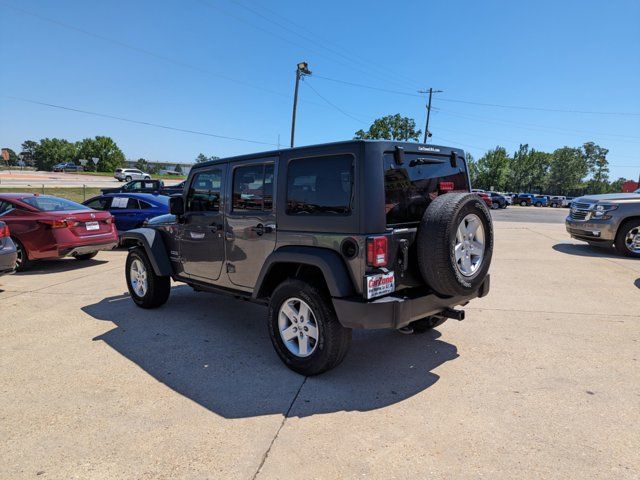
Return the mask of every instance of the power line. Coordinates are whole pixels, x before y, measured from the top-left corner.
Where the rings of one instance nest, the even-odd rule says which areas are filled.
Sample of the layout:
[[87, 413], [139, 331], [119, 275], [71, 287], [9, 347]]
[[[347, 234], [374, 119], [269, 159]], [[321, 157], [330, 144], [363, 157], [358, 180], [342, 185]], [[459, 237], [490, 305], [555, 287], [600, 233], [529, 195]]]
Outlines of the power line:
[[[285, 25], [277, 21], [272, 19], [256, 10], [236, 0], [226, 0], [252, 13], [262, 19], [279, 27], [284, 30], [297, 36], [327, 51], [344, 59], [350, 63], [347, 66], [353, 67], [352, 63], [357, 63], [369, 69], [376, 66], [375, 62], [364, 61], [358, 56], [343, 53], [331, 47], [326, 45], [326, 41], [320, 42]], [[406, 86], [406, 80], [400, 82], [391, 78], [390, 73], [395, 73], [387, 66], [381, 66], [376, 69], [383, 72], [382, 74], [378, 72], [373, 75], [399, 85]], [[274, 15], [295, 26], [303, 30], [308, 34], [312, 34], [307, 27], [302, 26], [271, 10], [264, 7], [262, 8], [269, 11]], [[313, 34], [317, 38], [322, 38], [317, 35]], [[410, 82], [415, 82], [411, 78]]]
[[[515, 122], [508, 120], [497, 119], [469, 114], [465, 114], [446, 109], [438, 108], [434, 107], [433, 110], [439, 112], [452, 116], [477, 121], [483, 123], [499, 125], [506, 125], [527, 130], [538, 131], [546, 131], [554, 133], [562, 133], [594, 135], [598, 136], [636, 139], [640, 140], [640, 137], [628, 135], [606, 133], [590, 131], [565, 129], [521, 122]], [[639, 142], [630, 142], [634, 144]]]
[[[530, 110], [561, 113], [575, 113], [584, 114], [607, 115], [634, 116], [640, 116], [640, 113], [634, 112], [613, 112], [591, 111], [568, 109], [555, 109], [543, 107], [512, 105], [476, 102], [457, 99], [439, 97], [439, 101], [451, 102], [491, 107], [510, 109]], [[399, 95], [413, 97], [423, 97], [414, 93], [390, 89], [337, 79], [324, 76], [316, 75], [316, 78], [318, 78], [355, 87], [362, 88]]]
[[343, 115], [356, 121], [362, 124], [369, 125], [369, 123], [358, 118], [350, 114], [330, 101], [322, 95], [312, 86], [311, 82], [307, 79], [305, 82], [308, 87], [320, 98], [333, 108]]
[[43, 106], [90, 115], [127, 122], [130, 123], [159, 128], [186, 133], [242, 142], [273, 146], [278, 145], [274, 143], [236, 137], [182, 128], [176, 127], [150, 122], [132, 119], [124, 117], [65, 106], [24, 98], [6, 95], [1, 95], [1, 97], [42, 106]]

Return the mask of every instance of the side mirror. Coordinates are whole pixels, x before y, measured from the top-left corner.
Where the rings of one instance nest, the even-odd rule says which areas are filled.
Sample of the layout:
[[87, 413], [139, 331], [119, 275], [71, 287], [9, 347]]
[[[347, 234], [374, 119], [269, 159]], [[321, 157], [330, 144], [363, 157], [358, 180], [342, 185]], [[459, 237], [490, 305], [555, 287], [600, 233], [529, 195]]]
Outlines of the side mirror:
[[184, 200], [181, 194], [177, 194], [179, 195], [174, 195], [170, 197], [169, 202], [169, 209], [171, 214], [177, 216], [175, 217], [180, 217], [184, 215], [185, 208], [184, 207]]

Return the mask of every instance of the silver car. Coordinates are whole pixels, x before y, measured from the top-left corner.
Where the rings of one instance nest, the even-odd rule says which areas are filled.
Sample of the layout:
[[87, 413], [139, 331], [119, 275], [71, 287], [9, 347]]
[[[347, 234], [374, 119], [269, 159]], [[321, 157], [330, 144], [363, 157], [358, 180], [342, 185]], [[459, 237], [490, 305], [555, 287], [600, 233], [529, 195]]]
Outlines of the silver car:
[[603, 246], [614, 246], [619, 253], [626, 256], [640, 258], [640, 189], [633, 193], [622, 193], [598, 195], [594, 195], [577, 198], [572, 201], [569, 215], [566, 219], [566, 228], [571, 237], [580, 240], [585, 241], [592, 245]]
[[115, 170], [114, 176], [117, 180], [129, 182], [133, 180], [151, 180], [151, 175], [140, 170], [133, 168], [119, 168]]

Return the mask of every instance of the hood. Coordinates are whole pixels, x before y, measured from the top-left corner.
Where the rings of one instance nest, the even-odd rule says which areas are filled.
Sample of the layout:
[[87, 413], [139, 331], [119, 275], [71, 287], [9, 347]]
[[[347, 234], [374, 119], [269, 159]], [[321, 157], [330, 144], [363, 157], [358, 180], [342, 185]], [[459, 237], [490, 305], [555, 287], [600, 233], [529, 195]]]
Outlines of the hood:
[[589, 195], [582, 197], [574, 199], [573, 201], [578, 203], [583, 202], [587, 203], [606, 202], [610, 202], [630, 200], [636, 200], [640, 203], [640, 194], [636, 193], [614, 193], [610, 194], [603, 194]]

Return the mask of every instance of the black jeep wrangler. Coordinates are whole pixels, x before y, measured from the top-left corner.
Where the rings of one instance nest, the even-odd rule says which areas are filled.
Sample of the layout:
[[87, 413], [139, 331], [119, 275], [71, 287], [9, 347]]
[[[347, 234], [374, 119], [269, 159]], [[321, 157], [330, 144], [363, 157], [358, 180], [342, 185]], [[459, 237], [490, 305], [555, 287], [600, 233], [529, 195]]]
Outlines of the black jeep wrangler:
[[319, 374], [338, 365], [348, 352], [352, 328], [390, 328], [424, 332], [450, 318], [463, 319], [464, 312], [452, 308], [489, 293], [489, 269], [493, 247], [493, 232], [490, 213], [479, 197], [472, 195], [463, 151], [446, 147], [389, 141], [350, 141], [247, 155], [202, 163], [191, 169], [183, 194], [170, 197], [171, 217], [164, 216], [144, 228], [124, 232], [121, 241], [131, 248], [126, 263], [126, 281], [132, 298], [139, 307], [154, 308], [163, 305], [169, 297], [171, 279], [188, 284], [196, 290], [230, 294], [267, 305], [270, 337], [278, 355], [294, 371], [307, 375]]

